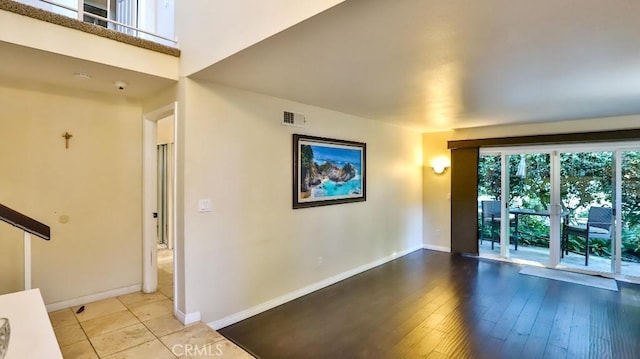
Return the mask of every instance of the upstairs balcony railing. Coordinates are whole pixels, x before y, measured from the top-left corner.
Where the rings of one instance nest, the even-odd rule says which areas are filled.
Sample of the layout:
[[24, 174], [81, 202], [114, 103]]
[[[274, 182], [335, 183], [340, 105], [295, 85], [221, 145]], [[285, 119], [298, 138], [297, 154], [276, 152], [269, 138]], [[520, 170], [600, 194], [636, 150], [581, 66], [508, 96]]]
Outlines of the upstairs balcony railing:
[[[156, 42], [165, 45], [177, 48], [177, 42], [173, 37], [173, 0], [14, 0], [20, 3], [36, 7], [55, 13], [77, 19], [84, 22], [90, 23], [133, 36]], [[160, 7], [170, 9], [171, 14], [167, 17], [167, 11], [163, 14], [157, 11]], [[153, 14], [145, 13], [152, 8]]]

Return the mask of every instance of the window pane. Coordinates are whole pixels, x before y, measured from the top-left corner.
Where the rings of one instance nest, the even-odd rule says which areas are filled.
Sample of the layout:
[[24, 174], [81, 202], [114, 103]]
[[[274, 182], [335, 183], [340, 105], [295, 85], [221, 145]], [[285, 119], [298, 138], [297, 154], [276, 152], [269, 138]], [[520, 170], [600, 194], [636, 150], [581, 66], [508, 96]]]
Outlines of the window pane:
[[621, 216], [622, 224], [621, 253], [621, 273], [625, 275], [630, 275], [640, 277], [640, 177], [640, 151], [626, 151], [622, 153], [622, 186], [621, 190], [622, 204], [622, 212]]

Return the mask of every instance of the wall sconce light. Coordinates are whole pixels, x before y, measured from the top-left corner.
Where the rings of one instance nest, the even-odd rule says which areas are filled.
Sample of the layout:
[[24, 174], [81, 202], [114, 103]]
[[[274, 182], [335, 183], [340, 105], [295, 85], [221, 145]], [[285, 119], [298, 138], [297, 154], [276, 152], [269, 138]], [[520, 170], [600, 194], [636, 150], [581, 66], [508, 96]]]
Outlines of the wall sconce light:
[[447, 169], [450, 165], [448, 159], [444, 157], [440, 157], [433, 159], [431, 163], [431, 166], [435, 174], [443, 174]]

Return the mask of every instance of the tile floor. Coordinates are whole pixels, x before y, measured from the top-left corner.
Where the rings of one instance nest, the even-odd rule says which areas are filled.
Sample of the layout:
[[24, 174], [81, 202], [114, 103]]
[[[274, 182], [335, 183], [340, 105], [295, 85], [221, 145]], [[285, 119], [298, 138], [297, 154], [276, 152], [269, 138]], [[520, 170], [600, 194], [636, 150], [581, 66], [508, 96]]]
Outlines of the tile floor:
[[64, 358], [69, 359], [93, 359], [97, 358], [120, 359], [145, 358], [155, 359], [176, 358], [254, 358], [202, 322], [184, 326], [173, 316], [173, 261], [158, 254], [158, 292], [147, 294], [139, 292], [85, 304], [83, 312], [76, 314], [80, 306], [48, 313]]
[[157, 251], [158, 275], [158, 291], [166, 296], [171, 299], [173, 299], [173, 292], [174, 288], [173, 283], [173, 275], [174, 271], [173, 264], [173, 251], [169, 249], [161, 248], [159, 247]]

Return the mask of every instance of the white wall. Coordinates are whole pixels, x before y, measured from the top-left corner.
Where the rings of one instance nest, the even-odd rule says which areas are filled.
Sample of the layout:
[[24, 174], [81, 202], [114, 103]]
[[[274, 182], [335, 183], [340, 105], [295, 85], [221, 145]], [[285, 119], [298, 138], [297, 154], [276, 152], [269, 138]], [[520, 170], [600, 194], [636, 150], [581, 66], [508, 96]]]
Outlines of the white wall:
[[431, 161], [436, 158], [443, 157], [450, 158], [449, 151], [447, 148], [447, 141], [451, 136], [453, 132], [438, 132], [436, 133], [425, 133], [423, 136], [423, 158], [424, 163], [423, 182], [424, 206], [424, 220], [423, 225], [424, 229], [423, 238], [425, 247], [431, 249], [443, 251], [450, 251], [451, 245], [450, 239], [451, 235], [450, 200], [450, 169], [448, 169], [442, 174], [435, 174], [431, 167]]
[[[201, 312], [203, 320], [208, 322], [218, 320], [327, 278], [404, 250], [422, 246], [422, 134], [336, 112], [271, 97], [185, 79], [186, 108], [184, 118], [184, 234], [186, 273], [186, 312]], [[363, 202], [306, 209], [292, 210], [292, 132], [367, 142], [367, 201]], [[283, 109], [304, 114], [309, 122], [308, 128], [298, 129], [280, 125]], [[199, 214], [196, 201], [202, 198], [212, 199], [213, 212]], [[321, 255], [324, 263], [317, 264]]]
[[[425, 133], [423, 138], [425, 167], [424, 186], [424, 239], [426, 247], [450, 246], [451, 237], [450, 233], [450, 224], [452, 220], [450, 214], [450, 202], [442, 199], [443, 194], [450, 192], [450, 176], [446, 174], [442, 176], [436, 176], [427, 168], [431, 158], [447, 152], [447, 140], [481, 139], [486, 138], [564, 133], [615, 130], [637, 128], [640, 121], [640, 115], [632, 115], [624, 116], [566, 121], [498, 126], [490, 126], [477, 128], [459, 129], [454, 131], [431, 133]], [[442, 231], [439, 235], [435, 232], [439, 227]], [[447, 230], [442, 229], [445, 225], [449, 227]]]
[[538, 123], [534, 123], [515, 125], [490, 126], [478, 128], [460, 129], [453, 131], [452, 139], [457, 140], [515, 136], [565, 133], [601, 131], [638, 128], [640, 123], [640, 115], [631, 115], [627, 116], [622, 116], [565, 121]]
[[182, 51], [181, 62], [181, 74], [185, 76], [192, 74], [260, 41], [265, 39], [337, 4], [345, 0], [315, 0], [311, 1], [283, 0], [190, 0], [178, 2], [175, 7], [176, 34]]
[[158, 0], [156, 22], [156, 26], [155, 33], [165, 37], [173, 39], [175, 35], [175, 5], [174, 0]]
[[[175, 0], [138, 0], [138, 26], [139, 28], [170, 39], [174, 39], [175, 7]], [[161, 40], [154, 36], [143, 34], [139, 37], [162, 43], [169, 46], [174, 46], [172, 43]]]
[[156, 141], [158, 145], [174, 143], [174, 124], [175, 118], [173, 114], [157, 121], [157, 132]]
[[[40, 221], [51, 227], [51, 241], [33, 239], [33, 286], [41, 289], [45, 302], [49, 304], [120, 288], [139, 285], [141, 281], [141, 106], [119, 97], [102, 96], [56, 88], [33, 89], [0, 85], [0, 105], [2, 109], [0, 139], [0, 174], [0, 202]], [[0, 261], [9, 260], [15, 262], [9, 279], [0, 271], [0, 283], [15, 282], [15, 273], [19, 276], [16, 284], [2, 290], [13, 291], [22, 289], [22, 259], [15, 259], [16, 243], [6, 243], [15, 237], [8, 225], [1, 225], [0, 230]], [[65, 149], [62, 135], [66, 130], [72, 134], [69, 149]], [[22, 245], [18, 244], [18, 255], [22, 255]], [[7, 245], [12, 248], [9, 255], [4, 249]]]

